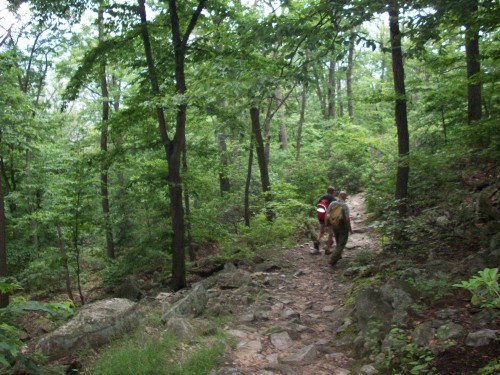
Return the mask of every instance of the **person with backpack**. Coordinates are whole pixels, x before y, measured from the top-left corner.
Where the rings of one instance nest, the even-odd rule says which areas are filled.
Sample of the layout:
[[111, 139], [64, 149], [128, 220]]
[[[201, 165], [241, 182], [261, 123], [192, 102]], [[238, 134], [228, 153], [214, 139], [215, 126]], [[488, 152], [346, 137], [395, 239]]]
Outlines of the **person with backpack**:
[[329, 186], [326, 191], [326, 194], [320, 197], [317, 203], [317, 216], [319, 223], [319, 231], [316, 242], [314, 240], [314, 248], [311, 252], [311, 254], [315, 255], [320, 253], [319, 249], [320, 241], [326, 231], [328, 233], [328, 237], [325, 250], [325, 255], [330, 254], [333, 241], [333, 232], [331, 226], [327, 221], [326, 216], [327, 210], [331, 203], [337, 199], [334, 197], [335, 189], [333, 186]]
[[347, 194], [345, 191], [341, 191], [338, 196], [338, 199], [330, 204], [327, 210], [327, 218], [331, 225], [336, 243], [335, 249], [328, 262], [333, 267], [342, 257], [342, 253], [348, 241], [349, 235], [353, 233], [351, 224], [349, 208], [346, 203]]

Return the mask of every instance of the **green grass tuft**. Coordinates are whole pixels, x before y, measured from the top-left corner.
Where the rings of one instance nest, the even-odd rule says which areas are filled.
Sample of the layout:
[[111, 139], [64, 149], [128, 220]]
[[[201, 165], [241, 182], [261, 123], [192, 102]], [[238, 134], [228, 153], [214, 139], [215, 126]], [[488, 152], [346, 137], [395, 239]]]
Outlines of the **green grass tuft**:
[[123, 375], [156, 375], [166, 371], [169, 355], [179, 343], [177, 339], [171, 335], [164, 334], [160, 339], [144, 336], [141, 340], [128, 338], [116, 341], [104, 349], [99, 358], [97, 358], [90, 369], [89, 374], [96, 375], [114, 375], [118, 374]]

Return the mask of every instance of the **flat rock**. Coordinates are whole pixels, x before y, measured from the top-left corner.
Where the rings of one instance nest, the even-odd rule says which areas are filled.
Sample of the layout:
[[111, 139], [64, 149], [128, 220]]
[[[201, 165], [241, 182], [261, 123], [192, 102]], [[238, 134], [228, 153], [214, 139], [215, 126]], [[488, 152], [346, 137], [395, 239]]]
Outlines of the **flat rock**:
[[111, 340], [128, 332], [137, 326], [138, 322], [138, 318], [137, 303], [131, 301], [123, 298], [113, 298], [89, 304], [82, 307], [70, 321], [52, 332], [42, 337], [37, 344], [37, 349], [46, 356], [52, 359], [56, 359], [68, 355], [85, 346], [97, 347], [107, 343]]
[[466, 339], [466, 345], [472, 347], [477, 347], [484, 346], [488, 345], [496, 340], [500, 333], [500, 331], [496, 330], [485, 329], [471, 333], [469, 333]]
[[281, 360], [282, 363], [291, 364], [305, 364], [309, 363], [317, 358], [318, 354], [316, 347], [313, 343], [301, 349], [296, 353], [286, 357]]
[[270, 339], [272, 344], [279, 350], [284, 351], [291, 347], [293, 343], [293, 341], [289, 335], [288, 332], [284, 331], [285, 332], [274, 333], [270, 335]]

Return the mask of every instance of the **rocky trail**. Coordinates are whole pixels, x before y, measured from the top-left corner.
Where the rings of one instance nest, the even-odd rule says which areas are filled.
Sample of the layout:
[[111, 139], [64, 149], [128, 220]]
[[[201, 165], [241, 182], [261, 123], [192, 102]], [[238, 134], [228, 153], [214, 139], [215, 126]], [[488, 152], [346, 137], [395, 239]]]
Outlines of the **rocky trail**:
[[[91, 345], [94, 349], [135, 329], [139, 341], [142, 333], [160, 338], [166, 330], [184, 342], [179, 349], [179, 357], [203, 336], [209, 346], [214, 335], [223, 330], [231, 340], [230, 344], [225, 340], [227, 350], [219, 367], [211, 371], [209, 375], [342, 375], [346, 374], [369, 375], [378, 373], [371, 363], [375, 363], [374, 353], [383, 354], [382, 360], [393, 360], [380, 351], [382, 344], [393, 356], [408, 355], [407, 362], [418, 369], [428, 365], [414, 360], [430, 358], [442, 375], [472, 375], [500, 353], [497, 343], [500, 333], [498, 312], [493, 309], [479, 309], [468, 304], [470, 295], [454, 291], [437, 300], [431, 309], [424, 309], [424, 294], [406, 280], [412, 276], [415, 283], [432, 286], [430, 293], [438, 293], [444, 272], [459, 275], [471, 261], [464, 263], [430, 257], [418, 263], [410, 263], [398, 254], [394, 257], [384, 256], [384, 263], [377, 264], [371, 257], [378, 249], [378, 240], [372, 230], [366, 226], [363, 195], [354, 195], [348, 199], [354, 233], [350, 237], [342, 258], [333, 268], [323, 250], [317, 255], [311, 254], [312, 242], [298, 244], [293, 248], [270, 249], [259, 253], [254, 259], [229, 262], [223, 265], [223, 270], [192, 282], [191, 287], [174, 293], [156, 291], [137, 302], [123, 297], [103, 299], [83, 306], [71, 320], [56, 329], [48, 327], [40, 339], [35, 331], [43, 328], [27, 330], [33, 350], [37, 347], [40, 352], [58, 364], [72, 366], [82, 349]], [[392, 265], [399, 270], [376, 285], [355, 284], [354, 277], [370, 276], [376, 271]], [[477, 260], [498, 259], [497, 242], [492, 241], [491, 247], [475, 255]], [[390, 338], [391, 327], [408, 327], [399, 331], [400, 341]], [[129, 288], [133, 298], [136, 289]]]
[[342, 350], [343, 343], [336, 335], [344, 330], [351, 324], [347, 318], [348, 312], [344, 305], [352, 286], [352, 281], [342, 275], [358, 252], [376, 250], [376, 239], [364, 225], [364, 203], [362, 195], [355, 195], [347, 199], [351, 212], [352, 225], [354, 232], [350, 237], [342, 258], [334, 268], [327, 264], [328, 257], [323, 254], [315, 255], [309, 254], [313, 243], [301, 244], [294, 248], [282, 250], [282, 254], [273, 261], [277, 266], [266, 272], [254, 272], [253, 278], [259, 278], [266, 287], [262, 299], [241, 307], [237, 314], [237, 318], [229, 329], [229, 334], [237, 340], [237, 344], [228, 356], [223, 367], [213, 373], [220, 375], [227, 374], [317, 374], [349, 374], [347, 367], [348, 357]]

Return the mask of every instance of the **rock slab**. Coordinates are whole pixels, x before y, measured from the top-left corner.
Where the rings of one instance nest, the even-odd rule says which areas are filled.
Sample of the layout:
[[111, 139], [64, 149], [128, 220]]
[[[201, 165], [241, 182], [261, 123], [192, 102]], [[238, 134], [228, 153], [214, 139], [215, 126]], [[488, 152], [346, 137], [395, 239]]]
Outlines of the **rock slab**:
[[69, 322], [50, 333], [42, 337], [37, 344], [37, 350], [51, 359], [55, 359], [63, 357], [86, 345], [97, 347], [107, 343], [112, 339], [120, 336], [129, 331], [137, 325], [138, 321], [138, 316], [137, 303], [123, 298], [113, 298], [92, 303], [85, 306], [80, 310], [76, 314]]

